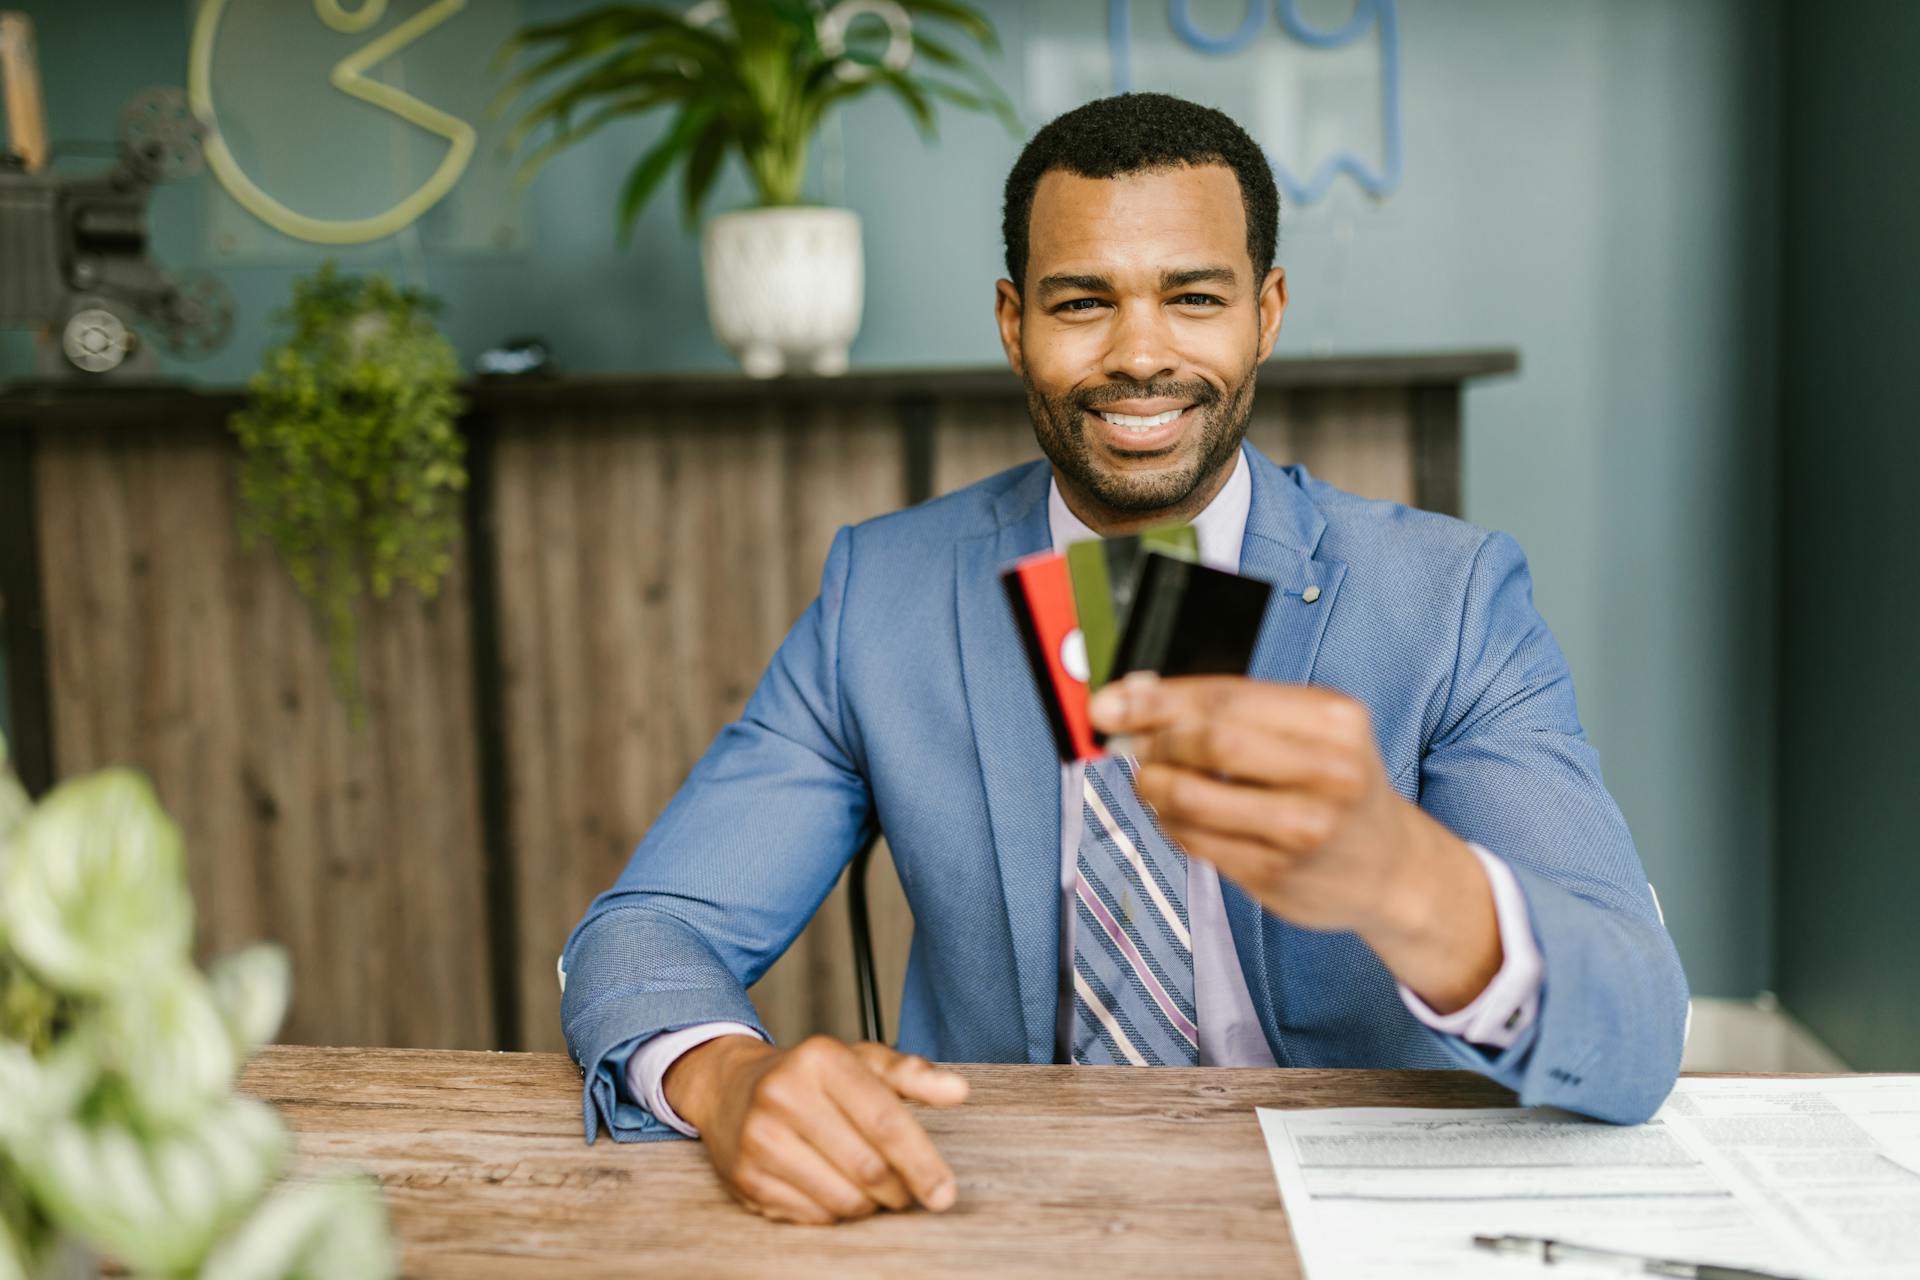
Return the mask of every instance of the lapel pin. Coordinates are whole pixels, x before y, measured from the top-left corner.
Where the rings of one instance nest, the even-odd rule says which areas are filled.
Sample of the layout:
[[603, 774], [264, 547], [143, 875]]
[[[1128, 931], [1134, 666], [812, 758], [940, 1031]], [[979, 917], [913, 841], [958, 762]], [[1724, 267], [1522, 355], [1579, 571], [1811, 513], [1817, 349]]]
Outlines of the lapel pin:
[[1320, 598], [1321, 590], [1318, 585], [1309, 585], [1302, 593], [1301, 598], [1304, 604], [1313, 604]]

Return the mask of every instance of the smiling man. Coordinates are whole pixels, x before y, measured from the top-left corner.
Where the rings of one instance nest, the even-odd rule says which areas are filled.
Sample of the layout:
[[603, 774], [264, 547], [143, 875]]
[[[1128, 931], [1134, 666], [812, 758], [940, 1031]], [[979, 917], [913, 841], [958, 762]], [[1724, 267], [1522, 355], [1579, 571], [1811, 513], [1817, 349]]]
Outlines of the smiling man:
[[[723, 731], [613, 887], [596, 900], [567, 943], [562, 1021], [584, 1076], [588, 1141], [603, 1121], [618, 1140], [698, 1135], [734, 1197], [762, 1215], [815, 1224], [957, 1199], [955, 1177], [905, 1104], [960, 1105], [966, 1081], [927, 1059], [1161, 1066], [1470, 1067], [1540, 1102], [1623, 1123], [1647, 1118], [1673, 1085], [1683, 1037], [1687, 987], [1629, 836], [1579, 725], [1565, 661], [1532, 605], [1525, 561], [1512, 541], [1458, 521], [1345, 494], [1244, 444], [1258, 366], [1272, 351], [1286, 303], [1274, 180], [1258, 147], [1222, 113], [1159, 94], [1090, 102], [1039, 131], [1008, 176], [996, 323], [1046, 457], [931, 503], [839, 532], [828, 555], [819, 598], [789, 634], [740, 720]], [[1196, 526], [1202, 559], [1275, 584], [1249, 678], [1123, 681], [1095, 699], [1095, 722], [1131, 740], [1134, 755], [1060, 767], [996, 573], [1020, 555], [1182, 519]], [[797, 935], [875, 826], [885, 833], [916, 920], [897, 1049], [818, 1038], [772, 1046], [744, 993]]]

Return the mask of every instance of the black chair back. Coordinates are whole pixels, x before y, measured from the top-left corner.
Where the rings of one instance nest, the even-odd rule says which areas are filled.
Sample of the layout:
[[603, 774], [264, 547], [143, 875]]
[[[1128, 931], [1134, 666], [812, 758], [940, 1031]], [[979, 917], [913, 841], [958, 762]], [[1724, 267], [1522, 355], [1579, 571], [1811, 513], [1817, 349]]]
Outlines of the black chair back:
[[879, 1043], [886, 1041], [873, 956], [867, 890], [867, 874], [879, 835], [877, 830], [853, 857], [848, 874], [848, 902], [862, 1039]]

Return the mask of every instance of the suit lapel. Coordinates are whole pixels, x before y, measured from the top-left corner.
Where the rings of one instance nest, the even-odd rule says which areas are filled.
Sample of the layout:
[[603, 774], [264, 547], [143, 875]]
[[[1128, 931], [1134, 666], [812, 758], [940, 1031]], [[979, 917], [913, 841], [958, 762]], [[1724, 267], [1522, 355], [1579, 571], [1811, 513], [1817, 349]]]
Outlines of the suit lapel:
[[1059, 964], [1060, 774], [1051, 734], [998, 573], [1007, 563], [1051, 546], [1047, 502], [1050, 469], [1042, 461], [1008, 488], [996, 504], [997, 530], [958, 544], [956, 592], [963, 678], [981, 769], [1015, 964], [1025, 1038], [1021, 1053], [1030, 1062], [1052, 1061]]
[[[1347, 570], [1343, 562], [1315, 556], [1326, 521], [1291, 474], [1248, 446], [1252, 485], [1248, 521], [1242, 546], [1241, 573], [1273, 583], [1274, 591], [1255, 649], [1250, 674], [1257, 679], [1286, 683], [1309, 683], [1325, 629]], [[1265, 912], [1242, 889], [1222, 878], [1223, 899], [1239, 960], [1267, 1038], [1282, 1066], [1288, 1063], [1279, 1032], [1275, 986], [1283, 977], [1269, 972]]]

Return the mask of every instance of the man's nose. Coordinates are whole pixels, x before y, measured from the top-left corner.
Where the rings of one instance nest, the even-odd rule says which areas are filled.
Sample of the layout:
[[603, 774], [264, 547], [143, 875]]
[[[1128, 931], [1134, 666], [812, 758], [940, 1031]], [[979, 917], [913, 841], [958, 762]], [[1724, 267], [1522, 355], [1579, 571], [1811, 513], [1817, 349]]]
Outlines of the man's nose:
[[1121, 305], [1117, 314], [1106, 364], [1109, 376], [1141, 382], [1172, 374], [1178, 366], [1169, 329], [1158, 305], [1150, 302], [1130, 302]]

